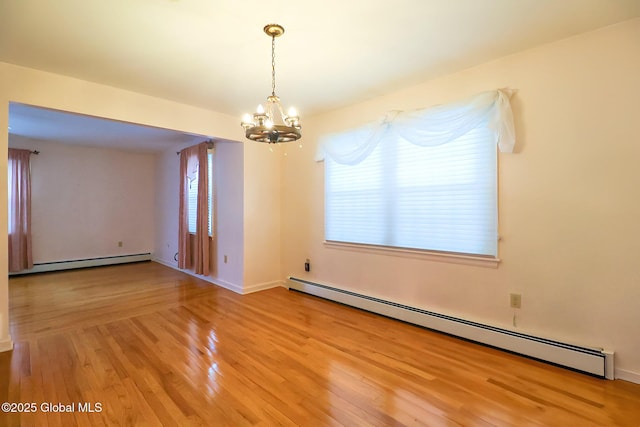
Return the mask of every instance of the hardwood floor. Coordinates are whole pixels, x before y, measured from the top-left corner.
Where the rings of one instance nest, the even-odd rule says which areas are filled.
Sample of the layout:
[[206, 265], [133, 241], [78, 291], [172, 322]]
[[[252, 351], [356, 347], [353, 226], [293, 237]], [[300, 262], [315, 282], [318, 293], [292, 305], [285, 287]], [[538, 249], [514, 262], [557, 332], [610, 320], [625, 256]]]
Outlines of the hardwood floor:
[[[10, 278], [10, 321], [15, 350], [0, 354], [0, 402], [33, 403], [34, 413], [0, 413], [0, 426], [100, 426], [123, 425], [207, 426], [282, 425], [315, 426], [330, 425], [363, 426], [417, 425], [440, 426], [640, 426], [640, 385], [619, 381], [606, 381], [523, 358], [282, 288], [241, 296], [152, 262]], [[74, 412], [53, 412], [61, 403]]]

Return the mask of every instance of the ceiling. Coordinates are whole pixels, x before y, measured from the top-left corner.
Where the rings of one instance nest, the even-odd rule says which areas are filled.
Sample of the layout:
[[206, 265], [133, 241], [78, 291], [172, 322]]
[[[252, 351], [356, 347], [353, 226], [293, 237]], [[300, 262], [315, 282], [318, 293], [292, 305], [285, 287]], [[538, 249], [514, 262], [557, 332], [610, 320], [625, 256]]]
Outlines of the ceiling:
[[266, 23], [277, 22], [285, 27], [285, 34], [276, 40], [276, 90], [285, 107], [296, 106], [304, 123], [305, 117], [344, 106], [542, 44], [640, 16], [640, 0], [397, 0], [393, 1], [365, 0], [284, 1], [232, 0], [1, 0], [0, 5], [0, 61], [65, 75], [205, 108], [239, 117], [246, 112], [252, 112], [271, 92], [271, 41], [261, 30]]
[[15, 103], [11, 103], [9, 107], [9, 133], [26, 138], [77, 145], [88, 146], [107, 147], [116, 149], [145, 152], [158, 152], [202, 142], [206, 137], [169, 130], [64, 112]]

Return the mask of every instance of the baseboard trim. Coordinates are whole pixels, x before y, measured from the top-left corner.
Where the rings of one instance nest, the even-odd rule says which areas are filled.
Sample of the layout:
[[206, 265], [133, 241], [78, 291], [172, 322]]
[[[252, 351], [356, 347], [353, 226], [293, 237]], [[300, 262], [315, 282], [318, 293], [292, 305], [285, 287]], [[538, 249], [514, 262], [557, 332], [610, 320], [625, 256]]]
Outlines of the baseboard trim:
[[278, 287], [285, 287], [285, 281], [281, 280], [277, 280], [275, 281], [260, 283], [248, 286], [244, 288], [243, 294], [247, 294]]
[[620, 369], [615, 369], [615, 379], [618, 379], [630, 382], [637, 384], [640, 384], [640, 373], [638, 373], [626, 370]]
[[164, 265], [173, 269], [197, 278], [232, 291], [236, 293], [241, 294], [245, 293], [242, 286], [219, 279], [216, 279], [208, 276], [200, 275], [188, 270], [178, 268], [177, 264], [173, 264], [158, 258], [153, 257], [151, 261]]
[[11, 351], [13, 348], [13, 341], [11, 340], [11, 336], [8, 336], [8, 338], [4, 340], [0, 341], [0, 352]]
[[193, 274], [193, 275], [209, 282], [213, 284], [224, 288], [232, 291], [239, 294], [243, 294], [243, 286], [239, 285], [219, 279], [216, 279], [204, 276], [197, 275]]
[[152, 257], [151, 261], [161, 264], [174, 269], [182, 271], [183, 270], [178, 269], [177, 264], [177, 262], [173, 261], [168, 261], [160, 258], [154, 257]]

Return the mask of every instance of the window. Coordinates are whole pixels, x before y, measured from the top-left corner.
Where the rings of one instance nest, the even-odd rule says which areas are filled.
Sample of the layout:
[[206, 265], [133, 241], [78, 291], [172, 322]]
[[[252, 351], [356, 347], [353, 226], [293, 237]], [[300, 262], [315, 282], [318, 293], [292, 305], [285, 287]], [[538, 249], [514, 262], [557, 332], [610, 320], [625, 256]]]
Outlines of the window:
[[480, 94], [466, 102], [406, 113], [394, 112], [379, 124], [328, 137], [321, 145], [318, 160], [325, 160], [325, 238], [327, 242], [342, 242], [405, 249], [434, 251], [496, 258], [498, 250], [497, 147], [509, 153], [513, 148], [513, 125], [508, 93], [499, 90]]
[[14, 182], [13, 174], [12, 172], [16, 167], [17, 169], [18, 161], [9, 157], [8, 162], [8, 234], [11, 235], [17, 231], [17, 225], [14, 219], [14, 214], [15, 208], [13, 205], [16, 198], [14, 188], [18, 187]]
[[[189, 184], [187, 201], [188, 205], [188, 232], [195, 235], [196, 229], [197, 203], [198, 185], [198, 175], [196, 172], [194, 179], [190, 180]], [[213, 224], [213, 189], [214, 185], [213, 178], [213, 150], [209, 149], [207, 154], [208, 166], [208, 178], [209, 182], [208, 193], [208, 210], [209, 214], [208, 219], [208, 232], [209, 236], [212, 236]]]
[[497, 252], [497, 199], [496, 178], [497, 152], [492, 133], [486, 127], [476, 129], [450, 143], [432, 147], [416, 146], [398, 137], [383, 139], [365, 160], [356, 165], [342, 165], [328, 158], [326, 162], [326, 240], [333, 241], [495, 256]]

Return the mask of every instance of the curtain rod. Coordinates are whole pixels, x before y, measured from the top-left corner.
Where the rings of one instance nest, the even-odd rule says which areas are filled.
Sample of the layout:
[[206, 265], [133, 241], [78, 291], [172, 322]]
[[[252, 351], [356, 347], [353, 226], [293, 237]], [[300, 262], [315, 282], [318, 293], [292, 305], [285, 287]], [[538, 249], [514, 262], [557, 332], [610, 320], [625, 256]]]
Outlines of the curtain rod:
[[[209, 145], [209, 149], [213, 148], [214, 144], [214, 143], [213, 139], [208, 139], [210, 140], [202, 141], [208, 143]], [[177, 151], [176, 154], [179, 155], [180, 155], [180, 151]]]

